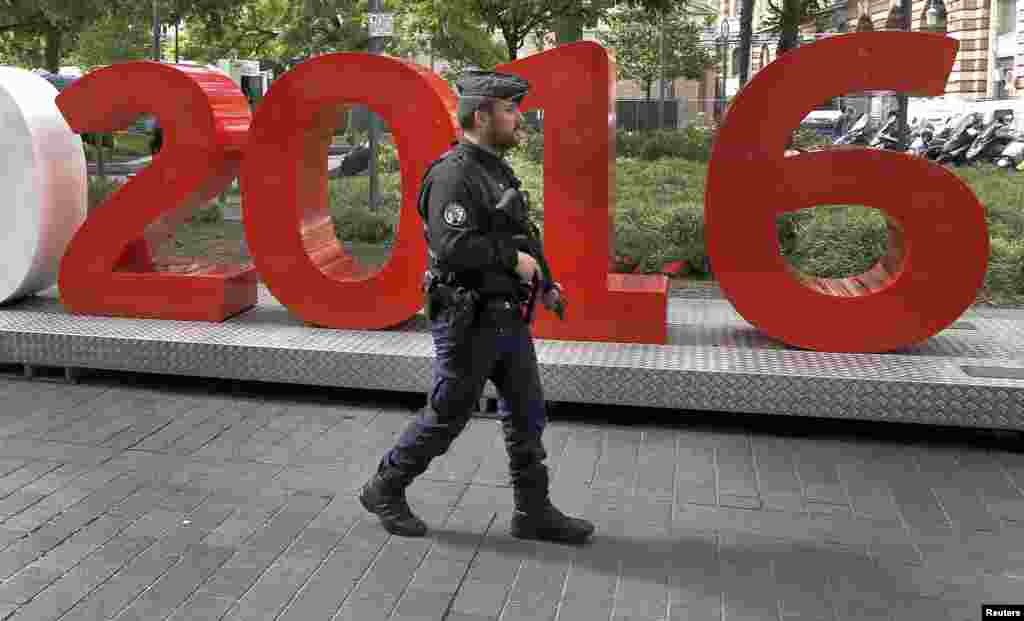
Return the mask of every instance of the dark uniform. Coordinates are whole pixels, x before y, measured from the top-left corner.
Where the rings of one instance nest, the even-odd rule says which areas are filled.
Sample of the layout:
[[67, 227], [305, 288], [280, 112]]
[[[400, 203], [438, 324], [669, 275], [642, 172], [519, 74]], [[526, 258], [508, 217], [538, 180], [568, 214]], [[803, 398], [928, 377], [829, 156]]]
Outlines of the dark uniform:
[[[365, 509], [377, 514], [390, 533], [418, 536], [426, 533], [426, 525], [410, 511], [404, 496], [404, 488], [427, 469], [432, 459], [444, 453], [468, 422], [489, 378], [501, 396], [498, 404], [509, 460], [516, 507], [511, 530], [514, 536], [570, 542], [583, 541], [594, 531], [591, 523], [563, 515], [549, 502], [546, 456], [541, 437], [545, 426], [545, 406], [535, 351], [524, 307], [529, 293], [516, 272], [518, 248], [510, 239], [514, 232], [503, 212], [495, 208], [510, 188], [518, 190], [521, 184], [506, 161], [487, 148], [461, 141], [431, 166], [424, 178], [418, 204], [430, 250], [427, 305], [436, 355], [428, 407], [402, 432], [395, 447], [385, 454], [373, 479], [365, 485], [360, 497]], [[529, 85], [519, 77], [485, 72], [469, 72], [458, 82], [462, 106], [473, 106], [482, 96], [521, 101]]]

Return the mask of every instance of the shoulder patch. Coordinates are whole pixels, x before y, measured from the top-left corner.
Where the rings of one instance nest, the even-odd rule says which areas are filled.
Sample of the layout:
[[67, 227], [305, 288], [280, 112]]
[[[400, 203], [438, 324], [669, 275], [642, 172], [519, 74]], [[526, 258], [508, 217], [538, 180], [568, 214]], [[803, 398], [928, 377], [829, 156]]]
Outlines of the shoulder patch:
[[467, 214], [466, 210], [462, 205], [453, 202], [446, 205], [443, 211], [443, 218], [446, 224], [453, 227], [461, 227], [465, 226], [467, 219]]

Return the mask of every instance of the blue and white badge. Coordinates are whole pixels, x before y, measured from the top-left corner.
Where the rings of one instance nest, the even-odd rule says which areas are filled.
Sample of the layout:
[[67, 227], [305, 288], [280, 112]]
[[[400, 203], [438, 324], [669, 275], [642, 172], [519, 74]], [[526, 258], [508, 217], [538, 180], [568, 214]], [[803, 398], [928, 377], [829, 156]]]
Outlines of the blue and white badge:
[[443, 218], [446, 224], [453, 227], [461, 227], [465, 226], [467, 219], [467, 213], [464, 207], [457, 203], [449, 203], [444, 209], [443, 214]]

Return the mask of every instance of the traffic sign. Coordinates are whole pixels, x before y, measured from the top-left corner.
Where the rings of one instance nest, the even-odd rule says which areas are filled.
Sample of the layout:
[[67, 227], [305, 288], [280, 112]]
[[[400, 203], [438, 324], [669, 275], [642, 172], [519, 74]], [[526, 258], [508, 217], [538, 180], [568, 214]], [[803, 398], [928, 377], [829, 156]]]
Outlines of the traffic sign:
[[393, 36], [394, 30], [394, 13], [369, 13], [369, 37], [389, 37]]

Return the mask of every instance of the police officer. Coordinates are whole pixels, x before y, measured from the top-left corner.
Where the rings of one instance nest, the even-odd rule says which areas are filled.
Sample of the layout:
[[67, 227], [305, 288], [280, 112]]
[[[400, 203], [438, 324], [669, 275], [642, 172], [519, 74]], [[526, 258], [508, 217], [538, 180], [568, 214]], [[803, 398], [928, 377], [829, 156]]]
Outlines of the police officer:
[[[428, 407], [402, 432], [395, 446], [384, 455], [373, 478], [363, 486], [359, 499], [365, 508], [378, 516], [388, 532], [404, 536], [423, 536], [428, 526], [409, 509], [404, 489], [427, 468], [432, 459], [445, 453], [468, 422], [489, 378], [499, 391], [499, 411], [509, 460], [515, 507], [510, 530], [512, 536], [566, 543], [583, 543], [595, 529], [590, 522], [564, 515], [548, 500], [549, 480], [542, 438], [545, 421], [545, 405], [534, 346], [524, 308], [530, 284], [538, 274], [538, 260], [510, 241], [508, 221], [503, 218], [500, 203], [511, 194], [518, 200], [528, 200], [503, 154], [518, 143], [523, 120], [518, 108], [530, 85], [518, 76], [471, 70], [458, 79], [459, 102], [458, 116], [464, 137], [428, 169], [422, 184], [418, 203], [430, 251], [427, 304], [435, 348], [434, 376]], [[539, 301], [551, 310], [561, 301], [557, 282], [542, 292]]]

